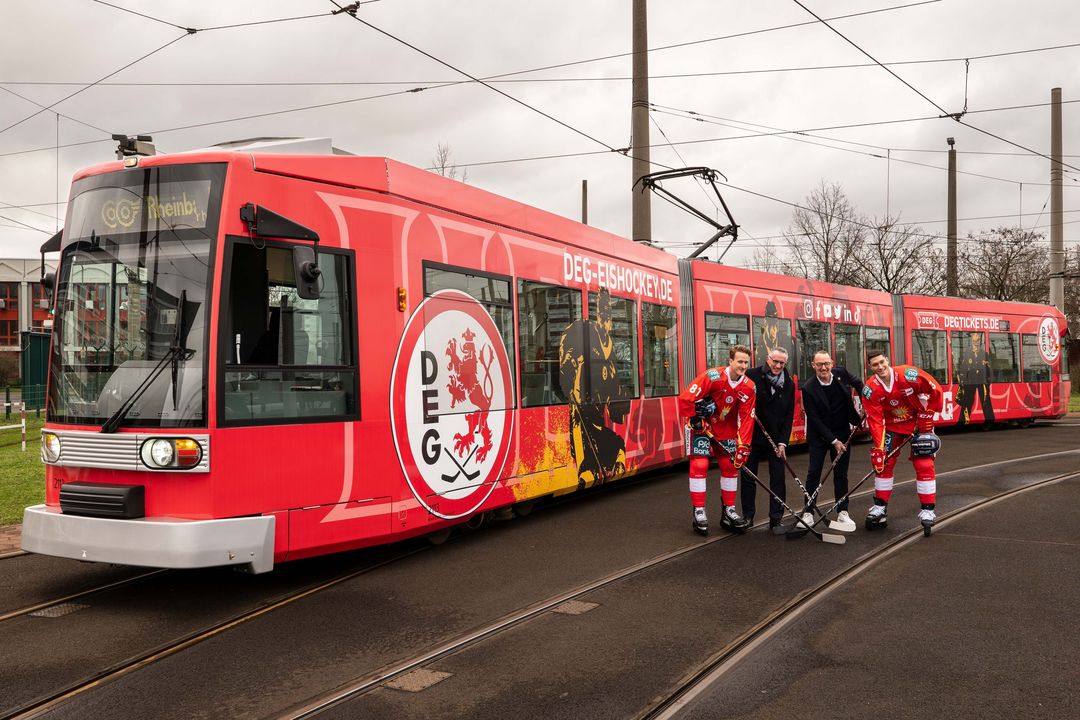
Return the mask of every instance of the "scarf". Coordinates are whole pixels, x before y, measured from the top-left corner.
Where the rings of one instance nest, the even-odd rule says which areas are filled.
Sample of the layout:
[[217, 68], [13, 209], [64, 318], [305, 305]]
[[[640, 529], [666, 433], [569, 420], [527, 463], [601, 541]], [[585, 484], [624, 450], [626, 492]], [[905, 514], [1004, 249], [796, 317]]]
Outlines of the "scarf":
[[774, 376], [767, 367], [764, 370], [764, 376], [771, 386], [770, 389], [772, 394], [775, 394], [783, 389], [784, 385], [784, 371]]

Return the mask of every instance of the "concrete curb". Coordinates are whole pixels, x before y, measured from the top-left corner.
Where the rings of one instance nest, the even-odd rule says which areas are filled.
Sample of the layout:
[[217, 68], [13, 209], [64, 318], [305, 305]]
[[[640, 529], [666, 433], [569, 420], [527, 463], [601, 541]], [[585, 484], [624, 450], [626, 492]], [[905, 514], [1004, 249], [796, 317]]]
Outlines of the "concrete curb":
[[21, 525], [12, 525], [0, 526], [0, 554], [21, 550]]

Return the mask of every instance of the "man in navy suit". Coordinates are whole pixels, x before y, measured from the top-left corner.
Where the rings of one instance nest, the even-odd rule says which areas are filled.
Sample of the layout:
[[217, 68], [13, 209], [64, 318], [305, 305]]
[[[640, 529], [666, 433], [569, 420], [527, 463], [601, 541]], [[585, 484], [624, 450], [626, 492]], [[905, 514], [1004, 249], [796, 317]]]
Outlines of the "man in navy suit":
[[[788, 352], [779, 346], [770, 351], [763, 366], [747, 370], [746, 375], [756, 386], [756, 414], [779, 450], [775, 451], [756, 423], [749, 458], [745, 466], [756, 475], [761, 459], [768, 461], [771, 489], [781, 500], [786, 499], [786, 480], [784, 462], [786, 458], [786, 448], [791, 432], [795, 400], [795, 382], [785, 368], [788, 357]], [[741, 502], [744, 519], [752, 522], [756, 507], [757, 484], [743, 473], [741, 483]], [[785, 508], [774, 498], [770, 497], [769, 514], [771, 528], [778, 528]]]
[[[864, 381], [852, 375], [842, 367], [836, 367], [828, 351], [820, 350], [814, 354], [812, 364], [815, 375], [807, 380], [802, 389], [802, 399], [806, 418], [809, 464], [806, 480], [807, 491], [812, 495], [819, 485], [826, 454], [832, 459], [842, 452], [833, 473], [835, 498], [839, 499], [848, 492], [848, 468], [850, 457], [846, 443], [853, 427], [861, 422], [861, 417], [855, 409], [852, 399], [852, 391], [862, 391]], [[855, 529], [855, 525], [848, 513], [848, 502], [846, 498], [838, 507], [837, 524]], [[804, 511], [804, 518], [810, 523], [814, 523], [813, 508], [808, 506]]]

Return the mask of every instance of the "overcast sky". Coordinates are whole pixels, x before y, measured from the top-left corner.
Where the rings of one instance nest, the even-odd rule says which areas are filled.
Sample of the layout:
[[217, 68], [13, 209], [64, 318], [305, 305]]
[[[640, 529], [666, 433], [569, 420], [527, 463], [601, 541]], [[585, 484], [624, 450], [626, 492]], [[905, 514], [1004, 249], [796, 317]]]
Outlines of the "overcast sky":
[[[410, 47], [341, 13], [324, 0], [274, 2], [93, 0], [3, 0], [0, 17], [0, 257], [32, 257], [56, 227], [75, 170], [114, 158], [109, 132], [152, 134], [160, 152], [181, 151], [254, 136], [329, 136], [339, 149], [429, 167], [439, 143], [448, 144], [471, 184], [573, 219], [579, 218], [581, 180], [589, 180], [589, 223], [624, 236], [630, 234], [630, 160], [609, 150], [630, 144], [631, 0], [551, 0], [527, 3], [498, 0], [380, 0], [360, 5], [359, 17]], [[980, 58], [1080, 43], [1080, 3], [1063, 0], [945, 0], [902, 6], [903, 0], [802, 0], [822, 19], [879, 11], [828, 23], [883, 64], [911, 85], [910, 89], [791, 0], [652, 0], [649, 9], [649, 49], [652, 160], [662, 167], [710, 166], [724, 173], [732, 186], [723, 194], [741, 228], [740, 241], [724, 261], [742, 265], [762, 245], [783, 245], [778, 236], [791, 223], [791, 208], [823, 181], [838, 183], [859, 211], [872, 219], [889, 213], [932, 234], [946, 234], [947, 136], [956, 137], [958, 177], [959, 235], [1007, 224], [1049, 234], [1049, 160], [938, 115], [969, 109], [964, 122], [1041, 154], [1050, 154], [1050, 88], [1062, 87], [1065, 163], [1080, 166], [1080, 46]], [[653, 200], [653, 240], [682, 255], [713, 233], [706, 224]], [[1067, 247], [1080, 239], [1080, 172], [1066, 168], [1063, 206]], [[465, 78], [414, 48], [477, 77], [505, 76], [494, 87], [573, 128], [572, 130], [477, 83], [436, 86]], [[715, 202], [690, 179], [668, 187], [712, 215]], [[814, 132], [810, 136], [749, 136], [776, 130], [800, 130], [911, 119], [929, 119]], [[215, 27], [308, 15], [318, 17], [235, 28]]]

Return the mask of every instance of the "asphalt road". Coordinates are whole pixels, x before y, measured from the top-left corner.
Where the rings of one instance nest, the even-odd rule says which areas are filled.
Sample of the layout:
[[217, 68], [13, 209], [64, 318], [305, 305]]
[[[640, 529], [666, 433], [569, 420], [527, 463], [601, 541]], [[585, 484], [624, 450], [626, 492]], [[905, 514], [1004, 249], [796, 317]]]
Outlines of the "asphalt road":
[[[449, 676], [420, 693], [380, 687], [327, 713], [325, 717], [632, 718], [725, 645], [790, 599], [906, 529], [918, 526], [911, 465], [900, 462], [888, 530], [871, 534], [860, 529], [870, 497], [853, 498], [851, 511], [861, 525], [843, 547], [774, 537], [761, 528], [745, 536], [704, 543], [691, 534], [685, 469], [538, 509], [530, 518], [496, 524], [285, 606], [83, 695], [45, 717], [274, 717], [320, 694], [524, 607], [674, 549], [700, 542], [702, 548], [580, 598], [596, 605], [580, 615], [547, 613], [430, 665]], [[1080, 646], [1070, 610], [1077, 606], [1080, 484], [1073, 480], [1014, 498], [975, 513], [896, 554], [837, 591], [696, 699], [685, 711], [689, 717], [1074, 717], [1078, 701]], [[102, 649], [110, 662], [329, 574], [368, 563], [387, 551], [374, 550], [282, 566], [269, 579], [218, 572], [172, 573], [79, 601], [87, 607], [59, 618], [19, 618], [0, 625], [5, 662], [0, 673], [0, 698], [26, 697], [55, 675], [104, 666]], [[999, 492], [1080, 466], [1080, 432], [1077, 422], [1020, 430], [946, 432], [939, 462], [939, 514]], [[16, 589], [21, 600], [100, 568], [31, 557], [1, 561], [23, 563]], [[851, 465], [853, 479], [868, 471], [867, 445], [858, 445]], [[710, 514], [718, 515], [719, 483], [710, 482]], [[0, 581], [0, 607], [13, 605], [6, 581]], [[807, 464], [804, 450], [792, 459], [797, 471]]]

